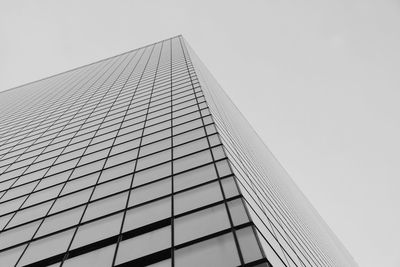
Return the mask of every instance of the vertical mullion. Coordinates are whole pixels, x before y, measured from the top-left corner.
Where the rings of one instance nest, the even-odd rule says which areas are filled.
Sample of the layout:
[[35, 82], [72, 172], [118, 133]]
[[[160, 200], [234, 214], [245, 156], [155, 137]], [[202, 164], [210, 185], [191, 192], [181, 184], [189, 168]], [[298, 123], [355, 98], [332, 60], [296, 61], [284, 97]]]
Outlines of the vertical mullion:
[[[219, 173], [217, 168], [215, 164], [215, 159], [213, 154], [210, 148], [211, 147], [209, 139], [207, 138], [208, 147], [209, 147], [212, 159], [214, 163], [213, 165], [218, 177], [218, 181], [223, 198], [225, 207], [227, 212], [229, 221], [231, 226], [231, 230], [233, 234], [234, 239], [238, 254], [242, 267], [245, 264], [244, 261], [242, 253], [240, 247], [237, 235], [234, 226], [231, 214], [227, 203], [225, 194], [222, 185]], [[200, 106], [198, 101], [198, 97], [196, 96], [195, 87], [193, 82], [193, 78], [190, 72], [188, 61], [188, 60], [185, 54], [184, 48], [181, 37], [179, 37], [179, 40], [184, 58], [192, 86], [198, 108], [200, 111]], [[205, 127], [204, 119], [202, 115], [201, 114], [201, 119], [203, 127]], [[207, 115], [210, 116], [212, 115]]]
[[171, 185], [171, 195], [172, 193], [171, 200], [171, 266], [174, 267], [175, 265], [175, 248], [174, 250], [175, 242], [174, 237], [175, 233], [174, 224], [174, 171], [173, 166], [174, 166], [173, 162], [174, 158], [173, 151], [174, 147], [173, 140], [173, 90], [173, 58], [172, 39], [170, 39], [170, 77], [171, 81], [170, 85], [171, 87], [170, 102], [171, 125], [170, 129], [171, 129], [170, 135], [171, 135]]
[[[124, 222], [126, 217], [126, 214], [132, 189], [135, 173], [137, 165], [137, 161], [136, 159], [133, 174], [129, 190], [125, 208], [123, 214], [123, 219], [121, 224], [120, 233], [118, 237], [117, 243], [114, 255], [113, 260], [112, 266], [115, 266], [115, 263], [118, 251], [119, 245], [122, 240]], [[156, 69], [154, 76], [153, 82], [148, 104], [145, 117], [143, 128], [140, 139], [138, 149], [138, 155], [139, 157], [142, 142], [147, 120], [147, 117], [149, 112], [152, 96], [154, 90], [154, 86], [158, 71], [158, 70], [160, 59], [161, 54], [164, 42], [162, 42], [158, 58]], [[140, 79], [141, 80], [144, 74], [153, 53], [154, 49], [155, 48], [157, 44], [154, 44], [152, 47], [151, 53], [146, 64], [141, 76]], [[140, 86], [140, 80], [137, 86], [138, 89]]]
[[[46, 217], [50, 211], [57, 199], [60, 195], [60, 194], [65, 186], [68, 180], [64, 183], [64, 184], [59, 193], [58, 194], [57, 198], [55, 199], [47, 212], [44, 218], [46, 218]], [[21, 260], [24, 255], [24, 254], [28, 248], [30, 244], [29, 242], [26, 247], [25, 247], [16, 264], [18, 264], [20, 260]], [[43, 223], [44, 219], [43, 218], [39, 226], [36, 230], [32, 237], [34, 237], [42, 223]], [[121, 61], [117, 67], [116, 66], [115, 70], [108, 76], [111, 77], [112, 73], [118, 68], [120, 64], [122, 64], [124, 60], [121, 60]], [[76, 165], [72, 170], [74, 170], [79, 162], [79, 160]], [[95, 92], [100, 88], [102, 87], [100, 85], [96, 90]], [[65, 146], [63, 150], [68, 146], [69, 145]], [[70, 143], [72, 139], [71, 137], [71, 140], [68, 142]], [[70, 175], [71, 177], [72, 173], [72, 171]], [[107, 79], [104, 81], [105, 82]], [[77, 133], [76, 131], [75, 134]], [[111, 69], [111, 66], [110, 67]], [[100, 77], [99, 78], [100, 80]], [[89, 102], [89, 99], [88, 100]], [[25, 200], [26, 202], [26, 199]]]
[[[61, 265], [62, 266], [67, 258], [68, 258], [69, 252], [78, 230], [82, 222], [84, 216], [91, 200], [97, 185], [101, 176], [102, 170], [103, 170], [106, 163], [106, 160], [105, 160], [99, 175], [94, 186], [93, 185], [92, 190], [88, 200], [84, 205], [85, 206], [77, 226], [75, 227], [73, 235], [70, 241], [62, 262]], [[103, 93], [103, 95], [100, 100], [99, 99], [96, 105], [93, 109], [92, 108], [91, 114], [93, 113], [101, 102], [107, 95], [107, 94], [112, 88], [115, 83], [128, 67], [132, 60], [136, 57], [137, 53], [137, 50], [136, 52], [128, 61], [124, 67], [119, 73], [117, 77], [114, 80], [108, 87], [107, 91]], [[107, 112], [104, 116], [102, 121], [99, 125], [99, 127], [95, 130], [95, 134], [93, 136], [94, 139], [101, 125], [101, 123], [105, 120], [113, 105], [115, 103], [123, 88], [123, 86], [118, 93], [110, 107]], [[90, 145], [90, 144], [85, 148], [83, 155], [82, 153], [83, 156]], [[111, 149], [110, 147], [110, 151], [108, 153], [107, 157], [104, 159], [107, 159], [110, 153]], [[123, 62], [122, 60], [121, 64], [115, 69], [117, 70]], [[126, 58], [130, 58], [129, 57], [130, 54], [127, 54]], [[77, 164], [79, 164], [81, 158], [80, 158]], [[101, 88], [101, 86], [98, 87]], [[112, 73], [110, 76], [111, 77]]]

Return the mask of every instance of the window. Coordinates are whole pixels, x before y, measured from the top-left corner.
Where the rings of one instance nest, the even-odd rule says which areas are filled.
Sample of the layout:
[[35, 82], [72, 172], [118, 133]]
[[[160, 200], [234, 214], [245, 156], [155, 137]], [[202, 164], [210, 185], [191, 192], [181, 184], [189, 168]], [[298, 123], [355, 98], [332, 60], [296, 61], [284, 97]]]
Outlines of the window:
[[221, 177], [232, 174], [227, 160], [223, 160], [216, 163], [217, 168], [219, 176]]
[[28, 196], [24, 196], [17, 199], [13, 199], [15, 200], [11, 201], [0, 203], [0, 215], [5, 214], [9, 212], [13, 211], [19, 208], [20, 206], [27, 197]]
[[133, 172], [135, 167], [135, 160], [125, 163], [103, 170], [100, 177], [99, 182], [103, 182], [109, 180], [122, 176], [129, 174]]
[[175, 228], [175, 244], [181, 244], [188, 241], [210, 234], [226, 229], [230, 226], [227, 213], [224, 204], [216, 206], [203, 210], [181, 217], [176, 219], [174, 224]]
[[118, 153], [133, 149], [134, 148], [138, 147], [140, 142], [140, 139], [136, 139], [118, 145], [114, 145], [112, 148], [110, 155], [114, 155]]
[[139, 172], [134, 173], [133, 187], [135, 187], [158, 179], [161, 178], [171, 175], [171, 168], [172, 162], [168, 162]]
[[219, 183], [215, 182], [213, 183], [204, 185], [200, 187], [195, 188], [191, 190], [185, 191], [174, 196], [174, 213], [175, 215], [207, 205], [222, 200], [222, 196]]
[[71, 179], [78, 177], [80, 177], [100, 170], [103, 168], [105, 161], [106, 160], [102, 160], [98, 161], [81, 166], [76, 168], [71, 176]]
[[246, 227], [246, 228], [236, 231], [236, 234], [238, 239], [244, 262], [247, 263], [260, 259], [262, 256], [260, 249], [253, 230], [252, 227]]
[[51, 216], [46, 217], [39, 229], [36, 235], [36, 237], [48, 234], [68, 227], [78, 224], [79, 221], [82, 215], [84, 210], [83, 206], [70, 210]]
[[204, 151], [193, 154], [187, 156], [173, 161], [174, 167], [174, 173], [178, 173], [185, 170], [204, 164], [209, 162], [212, 161], [211, 154], [209, 150]]
[[175, 251], [175, 266], [178, 267], [188, 267], [186, 266], [197, 267], [211, 266], [226, 267], [239, 266], [240, 262], [237, 250], [234, 241], [232, 232], [224, 235], [213, 238]]
[[59, 173], [51, 176], [47, 176], [41, 180], [39, 184], [36, 189], [37, 190], [38, 190], [49, 187], [56, 184], [66, 181], [72, 172], [72, 170], [67, 170], [69, 171]]
[[228, 177], [230, 178], [222, 179], [221, 181], [225, 197], [227, 199], [235, 196], [239, 194], [239, 192], [236, 184], [234, 179], [236, 179], [233, 177]]
[[23, 246], [19, 246], [13, 249], [8, 250], [1, 252], [0, 253], [0, 257], [2, 265], [7, 266], [15, 266], [16, 263], [22, 253], [23, 253], [24, 249], [27, 245], [21, 245]]
[[107, 149], [101, 150], [90, 154], [86, 153], [86, 155], [81, 158], [79, 162], [79, 165], [84, 165], [84, 164], [99, 160], [104, 158], [107, 157], [108, 153], [110, 149], [108, 147]]
[[[34, 234], [40, 223], [40, 221], [36, 221], [31, 223], [30, 223], [1, 233], [0, 244], [0, 250], [14, 245], [20, 243], [30, 240]], [[0, 253], [0, 260], [2, 260], [2, 256]]]
[[88, 187], [92, 186], [97, 183], [96, 182], [100, 174], [100, 172], [96, 172], [73, 180], [69, 180], [66, 184], [64, 188], [63, 187], [62, 195], [69, 193]]
[[30, 194], [28, 198], [24, 204], [23, 207], [25, 207], [50, 199], [57, 197], [60, 192], [62, 188], [62, 184], [57, 186], [52, 187]]
[[27, 174], [24, 175], [19, 178], [13, 186], [17, 186], [23, 184], [25, 184], [32, 181], [37, 180], [43, 177], [44, 175], [48, 170], [48, 168], [46, 168], [41, 170]]
[[178, 146], [173, 148], [174, 156], [174, 158], [177, 158], [194, 152], [205, 149], [209, 147], [208, 145], [207, 138], [203, 138]]
[[99, 249], [93, 251], [76, 257], [70, 258], [64, 262], [63, 266], [66, 267], [89, 266], [104, 267], [108, 267], [112, 265], [113, 258], [115, 250], [116, 245], [114, 244], [109, 246]]
[[34, 242], [30, 243], [19, 263], [21, 266], [25, 265], [56, 255], [60, 253], [65, 252], [72, 237], [74, 230], [70, 230], [54, 235], [52, 235], [46, 238], [38, 240]]
[[142, 145], [144, 145], [160, 140], [171, 136], [171, 131], [170, 129], [166, 129], [143, 137], [142, 140]]
[[67, 161], [57, 165], [52, 166], [49, 170], [47, 174], [47, 175], [51, 175], [56, 173], [63, 172], [69, 169], [71, 169], [75, 167], [79, 159], [72, 159], [74, 160]]
[[216, 179], [217, 177], [214, 165], [213, 163], [205, 166], [188, 171], [174, 176], [174, 190], [177, 191], [202, 183], [208, 181]]
[[228, 205], [232, 219], [234, 225], [239, 225], [245, 223], [249, 221], [247, 213], [244, 206], [243, 200], [240, 198], [229, 202], [228, 201]]
[[132, 260], [151, 254], [170, 247], [171, 245], [171, 230], [170, 226], [163, 228], [140, 235], [133, 238], [122, 241], [119, 246], [117, 254], [116, 263], [117, 264], [123, 263]]
[[148, 224], [167, 218], [171, 217], [171, 198], [167, 197], [154, 202], [131, 209], [127, 211], [124, 224], [123, 230], [124, 232], [141, 227]]
[[55, 203], [50, 212], [50, 213], [54, 213], [63, 210], [79, 205], [85, 203], [89, 200], [90, 195], [92, 191], [92, 187], [88, 189], [84, 190], [58, 198]]
[[214, 159], [214, 160], [218, 160], [226, 157], [225, 154], [224, 150], [223, 150], [222, 146], [218, 146], [213, 148], [212, 147], [212, 151]]
[[32, 182], [34, 183], [29, 183], [21, 186], [15, 187], [10, 189], [5, 193], [1, 199], [2, 202], [30, 193], [34, 188], [38, 182]]
[[27, 208], [28, 209], [19, 210], [9, 224], [8, 227], [10, 227], [34, 220], [41, 217], [45, 216], [49, 209], [53, 201], [50, 201], [45, 203], [31, 207]]
[[83, 218], [83, 221], [85, 221], [93, 219], [122, 209], [125, 208], [127, 196], [127, 192], [109, 197], [93, 202], [89, 204]]
[[129, 188], [131, 183], [132, 177], [132, 175], [130, 175], [110, 181], [107, 182], [96, 186], [92, 198], [92, 200], [94, 200], [108, 195], [122, 191]]
[[136, 149], [132, 150], [130, 150], [113, 156], [109, 157], [105, 166], [107, 168], [127, 161], [136, 159], [137, 157], [138, 150]]
[[78, 230], [74, 239], [72, 243], [71, 249], [73, 249], [84, 246], [91, 243], [119, 234], [123, 213], [118, 213], [118, 214], [111, 216], [106, 217], [102, 219], [86, 224], [79, 226]]
[[201, 127], [203, 125], [201, 119], [196, 119], [196, 120], [182, 124], [178, 125], [173, 127], [173, 131], [174, 135], [191, 130], [195, 128]]
[[171, 193], [171, 178], [167, 178], [160, 181], [148, 184], [149, 185], [142, 186], [132, 189], [130, 196], [129, 203], [128, 205], [131, 206], [137, 205], [144, 202], [160, 197], [167, 195]]
[[155, 152], [163, 150], [170, 147], [171, 145], [171, 140], [172, 139], [168, 138], [163, 140], [144, 146], [143, 145], [140, 149], [140, 156], [144, 156]]

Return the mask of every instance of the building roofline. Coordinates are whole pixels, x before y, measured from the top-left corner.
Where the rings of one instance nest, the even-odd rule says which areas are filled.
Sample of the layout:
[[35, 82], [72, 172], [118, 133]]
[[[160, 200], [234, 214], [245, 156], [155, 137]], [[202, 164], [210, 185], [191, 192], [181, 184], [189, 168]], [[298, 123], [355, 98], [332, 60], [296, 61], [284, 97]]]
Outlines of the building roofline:
[[0, 94], [25, 86], [31, 84], [48, 79], [56, 76], [86, 67], [97, 63], [111, 59], [128, 53], [154, 45], [158, 43], [164, 42], [164, 41], [172, 39], [179, 37], [183, 38], [182, 34], [180, 34], [156, 42], [133, 49], [119, 54], [102, 59], [77, 67], [55, 74], [46, 77], [33, 81], [25, 83], [24, 84], [9, 88], [2, 91], [0, 91]]

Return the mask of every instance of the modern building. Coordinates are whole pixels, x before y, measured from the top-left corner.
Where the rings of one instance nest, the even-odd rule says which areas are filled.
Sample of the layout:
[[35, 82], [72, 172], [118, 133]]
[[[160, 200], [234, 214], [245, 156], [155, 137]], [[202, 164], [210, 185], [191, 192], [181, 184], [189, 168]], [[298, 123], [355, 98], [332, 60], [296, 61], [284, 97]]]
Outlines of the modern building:
[[4, 91], [0, 95], [0, 266], [172, 266], [181, 267], [204, 266], [210, 267], [253, 266], [356, 266], [353, 259], [299, 190], [181, 36], [177, 36], [47, 78]]

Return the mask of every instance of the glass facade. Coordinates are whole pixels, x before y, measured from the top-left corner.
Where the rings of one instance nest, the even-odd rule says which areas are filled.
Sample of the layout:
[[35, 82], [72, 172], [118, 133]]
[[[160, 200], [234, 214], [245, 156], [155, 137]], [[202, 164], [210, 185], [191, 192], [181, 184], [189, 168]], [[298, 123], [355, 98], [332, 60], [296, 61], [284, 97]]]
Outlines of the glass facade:
[[352, 259], [287, 176], [258, 138], [253, 140], [254, 133], [182, 37], [178, 36], [0, 93], [0, 266], [250, 266], [355, 266]]

